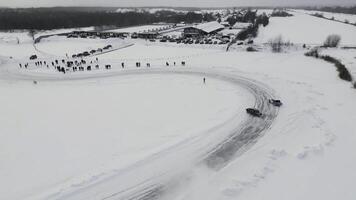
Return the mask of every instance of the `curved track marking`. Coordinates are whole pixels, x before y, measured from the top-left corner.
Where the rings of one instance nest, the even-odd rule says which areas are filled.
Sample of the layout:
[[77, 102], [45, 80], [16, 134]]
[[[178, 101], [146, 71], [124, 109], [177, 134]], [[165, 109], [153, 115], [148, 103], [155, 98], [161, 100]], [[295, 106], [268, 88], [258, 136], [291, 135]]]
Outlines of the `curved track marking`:
[[[148, 70], [138, 70], [112, 71], [108, 73], [92, 74], [87, 74], [79, 76], [39, 76], [35, 74], [20, 74], [9, 73], [12, 79], [28, 80], [51, 81], [83, 80], [139, 74], [173, 74], [194, 75], [208, 77], [223, 80], [237, 85], [249, 91], [255, 98], [255, 107], [259, 109], [264, 114], [263, 118], [256, 118], [248, 116], [242, 123], [237, 123], [237, 115], [225, 123], [213, 128], [205, 133], [190, 138], [137, 162], [128, 168], [113, 172], [94, 181], [83, 182], [82, 184], [60, 190], [44, 197], [43, 199], [61, 199], [66, 200], [77, 199], [133, 200], [160, 199], [158, 198], [174, 186], [174, 180], [178, 177], [190, 172], [188, 168], [176, 166], [178, 160], [184, 163], [193, 163], [191, 167], [203, 164], [214, 170], [219, 170], [235, 158], [250, 148], [269, 128], [272, 124], [278, 113], [278, 108], [274, 107], [268, 103], [268, 99], [273, 97], [273, 91], [265, 85], [257, 81], [233, 73], [214, 70], [207, 68], [173, 68], [176, 70], [159, 68], [152, 68]], [[167, 169], [162, 170], [150, 171], [162, 163], [167, 163]], [[215, 137], [219, 134], [225, 137]], [[142, 177], [137, 177], [137, 174], [142, 174]], [[137, 180], [132, 180], [132, 178], [137, 178]]]

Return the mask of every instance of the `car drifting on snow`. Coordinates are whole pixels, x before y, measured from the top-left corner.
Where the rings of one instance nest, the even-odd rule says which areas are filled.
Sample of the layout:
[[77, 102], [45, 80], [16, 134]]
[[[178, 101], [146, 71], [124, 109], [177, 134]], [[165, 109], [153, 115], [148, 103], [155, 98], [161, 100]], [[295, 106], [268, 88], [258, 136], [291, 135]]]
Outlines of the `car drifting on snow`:
[[246, 111], [247, 113], [255, 117], [261, 117], [262, 115], [262, 114], [258, 109], [252, 108], [247, 108]]
[[269, 103], [277, 107], [279, 107], [283, 105], [283, 103], [279, 100], [273, 99], [269, 99]]

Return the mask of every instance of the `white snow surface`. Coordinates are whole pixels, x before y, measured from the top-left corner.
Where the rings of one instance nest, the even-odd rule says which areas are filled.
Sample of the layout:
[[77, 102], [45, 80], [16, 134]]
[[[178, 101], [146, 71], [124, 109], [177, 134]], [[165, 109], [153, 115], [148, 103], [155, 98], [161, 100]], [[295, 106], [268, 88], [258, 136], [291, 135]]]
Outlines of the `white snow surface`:
[[356, 45], [356, 26], [352, 26], [350, 25], [323, 19], [297, 12], [291, 12], [295, 16], [289, 17], [274, 17], [270, 18], [270, 22], [268, 26], [260, 28], [256, 41], [260, 43], [266, 43], [277, 36], [281, 35], [285, 41], [289, 41], [296, 44], [322, 45], [328, 35], [337, 34], [341, 36], [341, 45]]
[[21, 199], [51, 188], [74, 180], [79, 177], [85, 177], [92, 173], [99, 173], [104, 169], [114, 169], [118, 170], [141, 158], [180, 141], [184, 139], [205, 131], [227, 120], [247, 106], [250, 99], [248, 93], [227, 83], [215, 80], [209, 80], [209, 84], [204, 85], [201, 77], [178, 75], [136, 75], [117, 78], [95, 79], [86, 81], [46, 82], [36, 85], [20, 82], [15, 83], [3, 82], [0, 89], [3, 95], [0, 102], [7, 107], [2, 108], [2, 112], [8, 114], [1, 117], [1, 165], [0, 169], [1, 185], [6, 184], [0, 192], [2, 199]]

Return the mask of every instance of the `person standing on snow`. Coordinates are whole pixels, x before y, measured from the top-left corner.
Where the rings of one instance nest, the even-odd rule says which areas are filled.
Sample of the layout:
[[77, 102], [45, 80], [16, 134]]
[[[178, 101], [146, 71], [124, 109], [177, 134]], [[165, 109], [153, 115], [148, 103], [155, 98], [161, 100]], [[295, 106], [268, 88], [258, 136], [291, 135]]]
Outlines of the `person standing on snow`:
[[203, 81], [204, 85], [206, 82], [206, 78], [204, 76]]

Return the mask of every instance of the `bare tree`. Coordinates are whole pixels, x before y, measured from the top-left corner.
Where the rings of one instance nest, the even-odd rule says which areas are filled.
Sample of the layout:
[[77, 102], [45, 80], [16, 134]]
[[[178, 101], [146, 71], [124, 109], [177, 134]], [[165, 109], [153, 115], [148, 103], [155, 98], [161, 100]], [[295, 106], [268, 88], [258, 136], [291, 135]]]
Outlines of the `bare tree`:
[[269, 41], [269, 45], [271, 46], [273, 52], [281, 52], [283, 48], [284, 43], [283, 39], [281, 35], [278, 36], [274, 38]]
[[33, 39], [31, 40], [35, 41], [35, 38], [36, 30], [32, 29], [30, 29], [28, 33], [28, 35]]
[[339, 35], [333, 34], [331, 35], [329, 35], [325, 41], [324, 43], [324, 47], [337, 47], [339, 44], [341, 40], [341, 37]]

